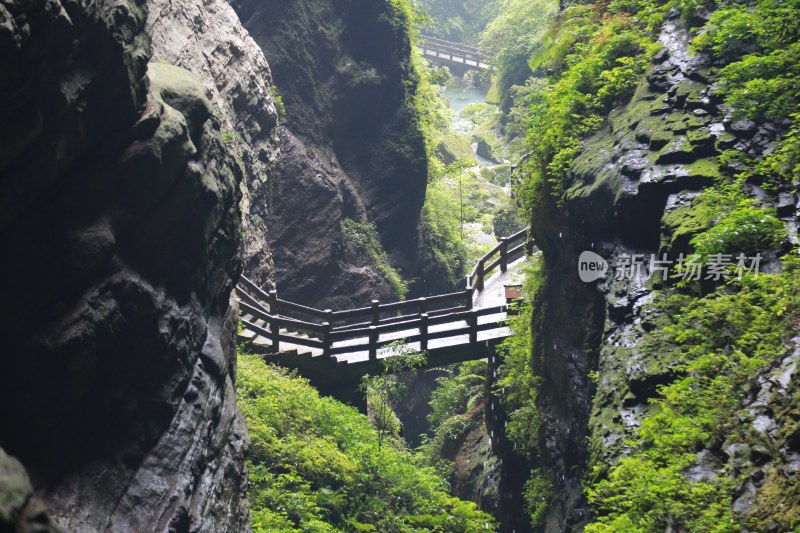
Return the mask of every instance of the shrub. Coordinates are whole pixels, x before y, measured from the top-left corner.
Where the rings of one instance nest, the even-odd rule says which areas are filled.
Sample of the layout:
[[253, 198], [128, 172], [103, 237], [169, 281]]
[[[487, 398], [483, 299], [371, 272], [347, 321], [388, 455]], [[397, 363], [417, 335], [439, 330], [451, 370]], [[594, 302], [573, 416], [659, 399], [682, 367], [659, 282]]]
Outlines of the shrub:
[[780, 243], [786, 235], [786, 229], [780, 220], [766, 210], [750, 205], [744, 205], [736, 208], [721, 218], [716, 225], [693, 238], [691, 242], [696, 252], [705, 258], [717, 254], [743, 254], [748, 255], [769, 249]]
[[474, 503], [462, 501], [449, 495], [446, 483], [418, 456], [396, 441], [378, 448], [378, 434], [366, 417], [353, 408], [330, 398], [322, 398], [305, 380], [277, 367], [267, 366], [255, 356], [239, 355], [237, 385], [240, 407], [245, 417], [251, 441], [247, 462], [249, 477], [248, 497], [251, 505], [251, 524], [255, 532], [339, 532], [350, 531], [417, 532], [429, 531], [420, 517], [425, 516], [436, 523], [442, 532], [477, 532], [495, 528], [494, 519], [477, 509]]

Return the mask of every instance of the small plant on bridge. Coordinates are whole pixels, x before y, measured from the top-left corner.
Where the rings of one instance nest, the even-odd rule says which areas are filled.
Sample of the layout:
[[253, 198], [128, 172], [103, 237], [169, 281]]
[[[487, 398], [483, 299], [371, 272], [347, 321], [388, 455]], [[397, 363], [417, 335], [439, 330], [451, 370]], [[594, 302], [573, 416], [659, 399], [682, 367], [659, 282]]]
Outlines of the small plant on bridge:
[[388, 346], [389, 350], [393, 352], [391, 356], [382, 359], [383, 372], [378, 375], [367, 375], [362, 378], [361, 389], [366, 396], [368, 415], [378, 434], [378, 448], [380, 449], [388, 437], [398, 438], [400, 434], [401, 424], [394, 411], [395, 404], [403, 397], [407, 390], [407, 384], [404, 378], [403, 374], [414, 370], [424, 365], [427, 358], [425, 354], [409, 348], [401, 339]]

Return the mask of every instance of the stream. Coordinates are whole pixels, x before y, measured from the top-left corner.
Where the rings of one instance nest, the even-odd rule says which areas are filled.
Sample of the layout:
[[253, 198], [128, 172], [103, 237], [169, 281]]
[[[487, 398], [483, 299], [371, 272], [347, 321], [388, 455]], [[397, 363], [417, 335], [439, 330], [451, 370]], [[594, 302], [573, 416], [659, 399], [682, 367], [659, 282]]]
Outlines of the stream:
[[[461, 116], [461, 112], [470, 104], [486, 104], [487, 90], [479, 87], [474, 87], [462, 78], [457, 76], [453, 76], [447, 86], [442, 90], [442, 94], [454, 116], [452, 124], [455, 131], [465, 133], [469, 133], [475, 128], [475, 124], [469, 118]], [[496, 163], [477, 154], [477, 142], [472, 142], [472, 149], [479, 167], [490, 167], [496, 165]]]

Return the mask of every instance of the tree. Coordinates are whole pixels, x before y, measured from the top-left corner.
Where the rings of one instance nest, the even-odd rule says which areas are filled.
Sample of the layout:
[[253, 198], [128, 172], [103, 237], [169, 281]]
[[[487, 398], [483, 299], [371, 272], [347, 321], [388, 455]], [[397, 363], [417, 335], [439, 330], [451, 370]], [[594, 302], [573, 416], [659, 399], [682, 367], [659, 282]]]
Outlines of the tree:
[[401, 339], [388, 346], [392, 353], [381, 361], [383, 370], [380, 375], [367, 375], [363, 377], [360, 388], [366, 395], [368, 415], [378, 434], [378, 448], [380, 449], [388, 436], [398, 437], [401, 428], [401, 424], [394, 411], [395, 404], [404, 396], [407, 389], [407, 385], [401, 374], [417, 369], [426, 363], [426, 355], [410, 348]]

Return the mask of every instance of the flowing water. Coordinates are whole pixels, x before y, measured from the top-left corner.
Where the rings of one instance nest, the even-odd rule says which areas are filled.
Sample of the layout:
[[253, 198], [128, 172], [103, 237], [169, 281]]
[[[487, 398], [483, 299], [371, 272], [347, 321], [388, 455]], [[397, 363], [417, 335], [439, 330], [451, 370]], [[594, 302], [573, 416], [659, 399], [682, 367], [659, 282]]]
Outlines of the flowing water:
[[[473, 122], [468, 118], [461, 116], [461, 112], [469, 105], [474, 103], [485, 104], [486, 102], [487, 90], [477, 87], [472, 86], [460, 77], [454, 76], [451, 80], [447, 87], [443, 89], [442, 95], [447, 102], [450, 110], [454, 113], [453, 124], [453, 129], [458, 132], [467, 133], [471, 132], [474, 128]], [[473, 142], [472, 147], [478, 166], [483, 167], [493, 166], [497, 163], [480, 156], [476, 153], [477, 143]]]

